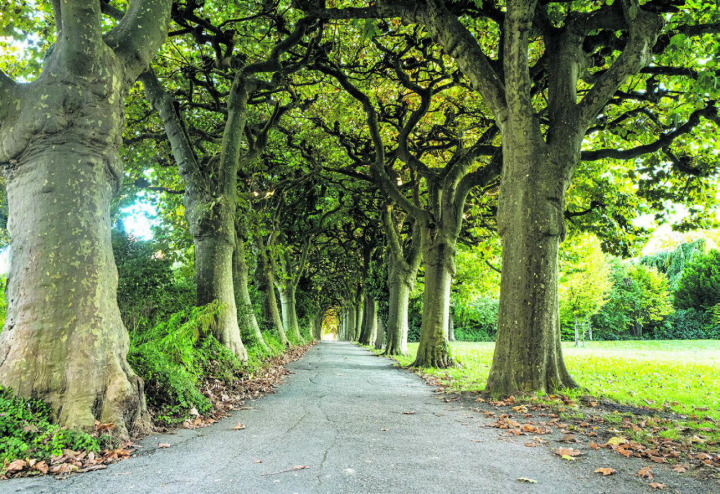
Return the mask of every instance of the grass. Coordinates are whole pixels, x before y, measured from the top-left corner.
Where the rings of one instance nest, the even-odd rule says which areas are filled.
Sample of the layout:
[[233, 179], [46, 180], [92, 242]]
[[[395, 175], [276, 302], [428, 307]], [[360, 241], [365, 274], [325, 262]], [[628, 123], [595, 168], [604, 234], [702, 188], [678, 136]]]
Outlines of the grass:
[[[576, 349], [572, 343], [563, 343], [563, 351], [568, 369], [581, 387], [586, 389], [595, 397], [605, 397], [622, 404], [655, 408], [688, 416], [708, 417], [712, 420], [720, 421], [720, 340], [673, 340], [669, 341], [632, 341], [588, 342], [582, 347]], [[453, 391], [483, 391], [490, 368], [495, 343], [452, 342], [451, 347], [454, 358], [461, 364], [451, 369], [423, 369], [423, 373], [432, 375]], [[687, 427], [700, 429], [715, 429], [713, 440], [720, 440], [720, 433], [712, 422], [701, 420], [679, 422], [678, 427]], [[410, 356], [402, 356], [397, 359], [402, 366], [410, 365], [417, 350], [417, 343], [410, 343], [409, 348]], [[577, 390], [569, 393], [571, 397], [587, 394], [586, 390]]]

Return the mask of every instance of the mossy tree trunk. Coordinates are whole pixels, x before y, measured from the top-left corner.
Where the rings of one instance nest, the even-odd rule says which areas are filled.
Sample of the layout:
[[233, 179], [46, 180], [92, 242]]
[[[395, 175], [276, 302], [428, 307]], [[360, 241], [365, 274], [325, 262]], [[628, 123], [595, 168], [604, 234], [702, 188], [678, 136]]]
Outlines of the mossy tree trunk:
[[237, 235], [233, 260], [234, 266], [234, 284], [236, 295], [236, 302], [240, 323], [245, 330], [245, 334], [249, 335], [254, 344], [258, 346], [266, 352], [268, 349], [263, 337], [253, 309], [253, 306], [249, 291], [248, 284], [249, 272], [246, 259], [245, 242], [239, 235], [240, 229], [236, 227]]
[[385, 338], [385, 323], [382, 317], [377, 317], [377, 329], [376, 336], [374, 342], [374, 346], [376, 350], [382, 349], [384, 344]]
[[359, 343], [363, 345], [369, 345], [374, 342], [377, 329], [377, 303], [371, 296], [366, 294], [364, 298], [364, 312], [362, 328], [359, 339]]
[[266, 248], [260, 235], [256, 232], [254, 236], [256, 245], [257, 266], [256, 271], [256, 280], [258, 280], [258, 288], [263, 294], [263, 304], [265, 315], [265, 319], [271, 322], [275, 329], [283, 345], [289, 345], [280, 313], [275, 292], [275, 288], [274, 271], [269, 261]]
[[24, 397], [42, 399], [50, 405], [61, 425], [91, 431], [97, 421], [115, 423], [114, 433], [125, 438], [132, 429], [145, 428], [149, 422], [145, 406], [142, 381], [133, 373], [126, 360], [129, 341], [117, 304], [117, 274], [110, 242], [110, 201], [120, 185], [123, 173], [118, 153], [121, 142], [124, 97], [140, 72], [144, 70], [166, 36], [171, 1], [165, 0], [131, 1], [127, 15], [108, 33], [103, 36], [100, 3], [69, 0], [53, 3], [58, 38], [37, 80], [29, 84], [17, 84], [0, 71], [0, 163], [4, 163], [9, 207], [9, 228], [13, 248], [7, 290], [7, 319], [0, 338], [0, 383]]

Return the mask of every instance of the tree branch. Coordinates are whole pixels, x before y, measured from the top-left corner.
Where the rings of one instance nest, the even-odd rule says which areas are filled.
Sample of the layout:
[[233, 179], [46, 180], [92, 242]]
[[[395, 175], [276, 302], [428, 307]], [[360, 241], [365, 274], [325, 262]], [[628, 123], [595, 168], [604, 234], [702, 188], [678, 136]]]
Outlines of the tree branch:
[[655, 14], [643, 11], [639, 6], [636, 0], [621, 0], [626, 25], [629, 31], [628, 39], [625, 47], [621, 54], [608, 70], [597, 81], [579, 103], [580, 125], [586, 128], [628, 77], [643, 68], [650, 61], [652, 46], [654, 45], [663, 23], [661, 18]]
[[[165, 39], [167, 34], [171, 11], [172, 0], [131, 0], [127, 11], [120, 21], [105, 37], [106, 44], [112, 48], [116, 54], [124, 63], [129, 77], [133, 80], [147, 68]], [[80, 0], [84, 3], [94, 3], [87, 0]]]
[[652, 153], [669, 146], [678, 137], [688, 133], [699, 124], [702, 118], [716, 121], [718, 109], [714, 101], [710, 101], [706, 107], [693, 112], [685, 123], [674, 130], [664, 133], [655, 141], [651, 143], [624, 150], [613, 149], [613, 148], [588, 151], [583, 151], [581, 155], [581, 161], [594, 161], [604, 159], [614, 159], [623, 160], [635, 158], [642, 155]]

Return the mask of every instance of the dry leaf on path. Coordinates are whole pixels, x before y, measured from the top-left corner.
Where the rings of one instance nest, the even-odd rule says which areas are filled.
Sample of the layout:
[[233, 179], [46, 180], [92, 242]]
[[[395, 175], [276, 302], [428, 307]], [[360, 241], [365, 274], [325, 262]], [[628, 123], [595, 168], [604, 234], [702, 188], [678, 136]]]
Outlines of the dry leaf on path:
[[653, 489], [656, 489], [661, 490], [665, 488], [665, 484], [660, 483], [656, 482], [653, 482], [649, 484]]
[[234, 428], [233, 426], [233, 430], [242, 430], [246, 428], [244, 424], [239, 422], [238, 423]]
[[640, 469], [636, 475], [637, 476], [643, 478], [647, 478], [651, 480], [653, 479], [653, 474], [651, 468], [647, 466], [641, 469]]
[[598, 468], [593, 472], [596, 473], [600, 473], [604, 475], [605, 476], [613, 475], [613, 474], [617, 473], [615, 469], [607, 467], [603, 468]]
[[403, 411], [405, 412], [401, 412], [405, 415], [413, 415], [417, 412], [413, 411]]
[[170, 447], [170, 443], [158, 443], [158, 448], [164, 449], [168, 449]]
[[598, 450], [600, 446], [596, 443], [597, 442], [592, 441], [589, 443], [589, 447], [594, 450]]
[[575, 457], [579, 456], [583, 454], [581, 451], [575, 449], [562, 447], [556, 450], [555, 453], [556, 454], [562, 457], [567, 456], [571, 457]]
[[518, 478], [517, 477], [517, 481], [525, 483], [537, 484], [538, 482], [538, 481], [533, 479], [522, 477]]

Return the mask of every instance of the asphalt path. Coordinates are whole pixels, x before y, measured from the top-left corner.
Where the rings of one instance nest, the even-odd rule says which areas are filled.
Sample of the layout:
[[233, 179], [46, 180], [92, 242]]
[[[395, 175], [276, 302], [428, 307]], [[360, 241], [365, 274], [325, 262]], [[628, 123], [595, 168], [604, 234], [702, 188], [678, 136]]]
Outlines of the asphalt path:
[[[101, 471], [70, 476], [62, 481], [51, 477], [12, 480], [0, 483], [1, 493], [385, 493], [505, 492], [510, 493], [626, 493], [650, 492], [647, 482], [630, 476], [605, 478], [593, 473], [592, 465], [563, 461], [548, 447], [527, 448], [521, 438], [501, 438], [498, 430], [486, 426], [492, 421], [472, 409], [472, 401], [445, 403], [435, 389], [410, 372], [394, 368], [393, 362], [348, 343], [319, 343], [289, 367], [291, 373], [275, 394], [248, 403], [252, 409], [236, 411], [232, 416], [206, 428], [150, 436], [142, 441], [137, 455]], [[537, 483], [523, 483], [520, 478], [535, 479]], [[169, 449], [157, 448], [158, 443], [169, 443]], [[245, 429], [233, 430], [237, 423], [245, 424]]]

